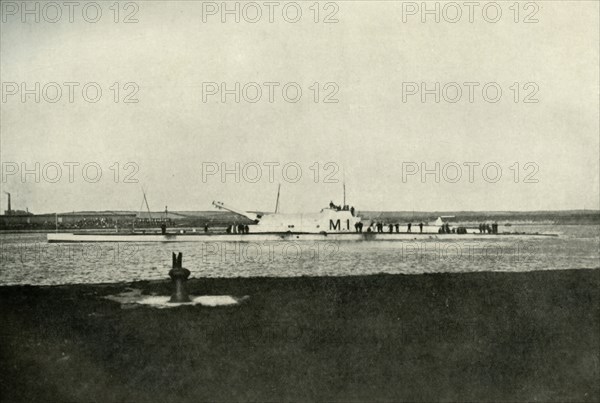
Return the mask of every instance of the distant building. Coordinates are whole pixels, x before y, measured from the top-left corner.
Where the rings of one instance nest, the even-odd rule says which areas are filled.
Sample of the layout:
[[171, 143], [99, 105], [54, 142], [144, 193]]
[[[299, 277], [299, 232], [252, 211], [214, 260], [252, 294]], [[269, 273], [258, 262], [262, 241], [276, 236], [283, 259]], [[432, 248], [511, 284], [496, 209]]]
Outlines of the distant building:
[[11, 205], [11, 193], [7, 192], [3, 192], [8, 195], [8, 208], [9, 209], [5, 210], [5, 215], [11, 216], [16, 215], [23, 215], [27, 216], [34, 215], [27, 210], [29, 209], [23, 210], [12, 210]]

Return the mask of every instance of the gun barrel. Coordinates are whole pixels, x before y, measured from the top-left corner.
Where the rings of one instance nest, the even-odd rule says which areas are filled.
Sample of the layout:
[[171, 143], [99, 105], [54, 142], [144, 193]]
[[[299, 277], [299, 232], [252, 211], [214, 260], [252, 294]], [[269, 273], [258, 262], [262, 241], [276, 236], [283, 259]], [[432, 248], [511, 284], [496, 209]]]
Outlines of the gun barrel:
[[233, 207], [225, 205], [223, 202], [215, 201], [213, 201], [213, 205], [217, 208], [226, 210], [245, 217], [253, 221], [256, 221], [260, 219], [260, 216], [254, 213], [249, 212]]

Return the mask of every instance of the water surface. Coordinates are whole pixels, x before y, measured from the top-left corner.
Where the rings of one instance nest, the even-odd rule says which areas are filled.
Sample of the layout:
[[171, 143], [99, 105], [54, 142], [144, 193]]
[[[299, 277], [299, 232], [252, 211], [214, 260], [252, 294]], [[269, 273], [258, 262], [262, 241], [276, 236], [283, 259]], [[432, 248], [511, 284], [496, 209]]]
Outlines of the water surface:
[[143, 280], [165, 279], [171, 266], [171, 252], [182, 252], [184, 266], [192, 272], [192, 277], [325, 276], [335, 276], [386, 273], [412, 274], [446, 272], [498, 271], [516, 272], [538, 270], [600, 268], [600, 227], [590, 225], [544, 226], [511, 227], [512, 231], [561, 233], [559, 237], [536, 239], [502, 239], [450, 241], [436, 240], [369, 242], [223, 242], [177, 243], [107, 243], [47, 244], [45, 234], [0, 234], [0, 285], [26, 284], [45, 285], [88, 283], [110, 283]]

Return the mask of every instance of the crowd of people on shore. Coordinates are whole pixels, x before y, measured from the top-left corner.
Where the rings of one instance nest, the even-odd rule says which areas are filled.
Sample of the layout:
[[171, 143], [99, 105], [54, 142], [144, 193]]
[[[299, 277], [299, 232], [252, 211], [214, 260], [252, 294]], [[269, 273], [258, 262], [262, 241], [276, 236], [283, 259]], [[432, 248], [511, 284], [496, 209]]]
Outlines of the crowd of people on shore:
[[449, 224], [445, 223], [438, 229], [438, 233], [443, 234], [464, 234], [468, 233], [466, 228], [461, 226], [453, 228], [451, 228]]
[[94, 217], [82, 218], [77, 220], [67, 219], [59, 216], [58, 219], [50, 219], [40, 222], [2, 223], [2, 229], [11, 230], [39, 230], [70, 229], [74, 230], [95, 229], [120, 229], [155, 228], [160, 226], [164, 221], [168, 226], [172, 224], [171, 219], [142, 219], [99, 217]]
[[478, 229], [479, 227], [479, 233], [496, 234], [498, 233], [498, 224], [495, 222], [490, 225], [489, 223], [480, 223]]

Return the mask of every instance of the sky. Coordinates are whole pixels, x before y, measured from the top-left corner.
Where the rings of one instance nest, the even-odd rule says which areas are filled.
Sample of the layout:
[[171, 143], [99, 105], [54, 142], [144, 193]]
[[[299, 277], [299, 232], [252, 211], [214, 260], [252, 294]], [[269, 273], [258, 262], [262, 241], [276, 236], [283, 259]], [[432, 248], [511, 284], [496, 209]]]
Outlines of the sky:
[[[480, 2], [472, 11], [461, 2], [428, 2], [424, 11], [421, 2], [382, 1], [278, 2], [270, 8], [263, 3], [227, 1], [228, 14], [222, 2], [176, 1], [92, 2], [79, 2], [71, 9], [59, 2], [1, 2], [0, 77], [3, 86], [0, 108], [0, 159], [2, 163], [2, 191], [12, 193], [12, 208], [40, 213], [91, 210], [140, 210], [145, 190], [151, 210], [211, 210], [213, 199], [248, 210], [273, 211], [280, 183], [280, 212], [316, 211], [332, 202], [343, 204], [343, 182], [346, 189], [346, 203], [360, 210], [411, 211], [600, 209], [599, 74], [599, 2], [590, 1], [497, 2]], [[0, 210], [7, 209], [6, 195], [1, 195]]]

